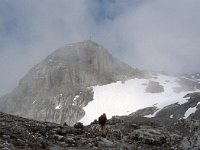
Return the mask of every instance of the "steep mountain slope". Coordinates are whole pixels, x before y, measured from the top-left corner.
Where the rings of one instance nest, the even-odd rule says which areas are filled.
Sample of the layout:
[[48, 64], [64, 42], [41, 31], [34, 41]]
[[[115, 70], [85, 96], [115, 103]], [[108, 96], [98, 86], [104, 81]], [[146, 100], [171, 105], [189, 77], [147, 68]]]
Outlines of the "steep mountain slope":
[[38, 120], [55, 122], [63, 124], [65, 122], [70, 125], [72, 125], [82, 118], [85, 113], [82, 107], [86, 106], [89, 102], [93, 100], [93, 89], [90, 87], [97, 85], [103, 85], [121, 80], [125, 80], [129, 78], [143, 77], [144, 73], [127, 65], [112, 57], [112, 55], [103, 47], [91, 41], [82, 41], [84, 42], [75, 43], [59, 49], [51, 54], [43, 61], [33, 67], [19, 83], [18, 87], [8, 94], [0, 98], [0, 110], [4, 112]]

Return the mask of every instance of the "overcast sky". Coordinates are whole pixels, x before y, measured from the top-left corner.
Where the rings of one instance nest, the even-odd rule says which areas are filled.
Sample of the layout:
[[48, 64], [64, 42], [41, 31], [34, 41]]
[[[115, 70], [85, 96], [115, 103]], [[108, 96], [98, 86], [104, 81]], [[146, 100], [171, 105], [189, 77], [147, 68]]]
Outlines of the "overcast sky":
[[11, 90], [16, 86], [18, 82], [26, 73], [31, 67], [43, 59], [54, 50], [67, 44], [87, 39], [92, 35], [92, 39], [107, 48], [114, 56], [119, 58], [132, 66], [143, 69], [176, 73], [185, 73], [200, 72], [200, 18], [200, 0], [0, 0], [0, 92], [0, 96]]

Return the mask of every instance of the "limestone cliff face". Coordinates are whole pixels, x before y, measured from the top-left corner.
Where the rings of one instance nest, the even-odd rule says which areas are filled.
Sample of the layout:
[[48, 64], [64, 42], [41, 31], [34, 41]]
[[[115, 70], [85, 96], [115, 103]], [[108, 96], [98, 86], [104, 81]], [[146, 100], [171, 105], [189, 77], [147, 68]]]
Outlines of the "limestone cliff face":
[[38, 120], [55, 122], [61, 124], [65, 122], [71, 126], [84, 116], [84, 111], [82, 107], [86, 106], [89, 102], [93, 100], [93, 93], [92, 86], [106, 84], [120, 80], [125, 80], [131, 77], [141, 77], [143, 76], [142, 72], [127, 65], [112, 57], [112, 55], [105, 49], [101, 46], [91, 41], [82, 41], [84, 42], [75, 43], [59, 49], [50, 54], [45, 60], [33, 67], [19, 83], [18, 87], [8, 94], [0, 98], [0, 111]]

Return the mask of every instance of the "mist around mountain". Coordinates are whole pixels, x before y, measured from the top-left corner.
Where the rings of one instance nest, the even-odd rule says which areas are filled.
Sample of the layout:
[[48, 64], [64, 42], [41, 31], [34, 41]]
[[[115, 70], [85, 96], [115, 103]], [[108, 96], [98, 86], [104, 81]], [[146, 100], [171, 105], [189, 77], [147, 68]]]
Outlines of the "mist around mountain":
[[[15, 149], [110, 149], [134, 149], [138, 150], [151, 149], [192, 149], [196, 150], [200, 149], [200, 122], [200, 73], [177, 75], [172, 75], [148, 71], [144, 71], [130, 66], [113, 57], [104, 47], [90, 40], [80, 42], [68, 45], [55, 51], [33, 67], [29, 71], [19, 82], [18, 86], [11, 92], [0, 98], [0, 130], [0, 148]], [[98, 130], [99, 124], [90, 124], [93, 120], [98, 118], [102, 113], [106, 113], [108, 118], [107, 126], [108, 134], [108, 138], [102, 138]]]
[[126, 79], [145, 76], [143, 72], [137, 69], [135, 69], [113, 57], [106, 49], [94, 42], [89, 40], [88, 40], [68, 45], [55, 51], [44, 60], [33, 67], [30, 70], [25, 77], [21, 79], [18, 86], [10, 93], [0, 98], [0, 110], [4, 112], [42, 121], [48, 121], [62, 124], [66, 122], [67, 124], [72, 125], [81, 119], [85, 115], [85, 111], [83, 109], [88, 103], [93, 100], [93, 86], [98, 85], [103, 85]]
[[20, 81], [18, 86], [10, 93], [0, 98], [0, 110], [7, 113], [37, 120], [43, 121], [47, 121], [61, 124], [66, 123], [72, 125], [79, 121], [85, 124], [89, 124], [91, 122], [104, 112], [107, 113], [108, 118], [115, 116], [127, 115], [149, 117], [161, 116], [171, 118], [178, 120], [182, 118], [187, 118], [199, 113], [198, 102], [191, 104], [187, 98], [188, 94], [200, 91], [200, 74], [196, 74], [176, 76], [148, 71], [143, 71], [132, 67], [116, 59], [102, 46], [90, 40], [86, 40], [81, 42], [71, 44], [56, 50], [42, 61], [34, 66]]

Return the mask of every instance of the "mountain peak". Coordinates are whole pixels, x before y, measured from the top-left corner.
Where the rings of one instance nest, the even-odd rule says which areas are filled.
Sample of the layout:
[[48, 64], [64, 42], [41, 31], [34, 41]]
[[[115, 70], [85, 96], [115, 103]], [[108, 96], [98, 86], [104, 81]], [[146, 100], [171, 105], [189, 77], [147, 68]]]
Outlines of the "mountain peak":
[[142, 75], [141, 71], [135, 69], [113, 57], [104, 47], [90, 40], [85, 40], [80, 42], [67, 45], [67, 46], [58, 49], [48, 56], [46, 59], [34, 66], [20, 82], [17, 88], [11, 93], [0, 99], [2, 105], [1, 105], [0, 110], [6, 112], [29, 118], [33, 118], [38, 120], [54, 122], [63, 124], [65, 122], [70, 125], [72, 125], [83, 117], [85, 112], [84, 113], [83, 107], [87, 105], [89, 101], [93, 101], [93, 93], [91, 87], [97, 85], [103, 85], [137, 76]]
[[91, 44], [95, 45], [99, 45], [99, 44], [92, 40], [84, 40], [79, 43]]
[[[49, 58], [53, 59], [58, 58], [62, 58], [70, 60], [72, 60], [72, 58], [79, 57], [79, 58], [86, 57], [85, 55], [91, 56], [97, 55], [95, 56], [104, 54], [112, 56], [111, 55], [109, 52], [109, 51], [99, 44], [91, 40], [84, 40], [76, 43], [68, 44], [65, 46], [56, 50], [47, 57], [49, 60]], [[69, 57], [71, 58], [68, 58]]]
[[87, 46], [94, 47], [99, 47], [103, 48], [103, 46], [102, 46], [96, 42], [91, 40], [84, 40], [82, 41], [73, 43], [69, 44], [68, 44], [62, 48], [71, 47], [82, 46], [83, 47]]

